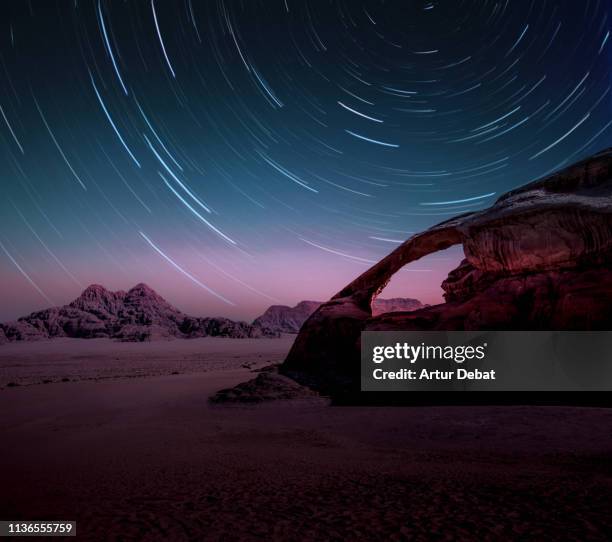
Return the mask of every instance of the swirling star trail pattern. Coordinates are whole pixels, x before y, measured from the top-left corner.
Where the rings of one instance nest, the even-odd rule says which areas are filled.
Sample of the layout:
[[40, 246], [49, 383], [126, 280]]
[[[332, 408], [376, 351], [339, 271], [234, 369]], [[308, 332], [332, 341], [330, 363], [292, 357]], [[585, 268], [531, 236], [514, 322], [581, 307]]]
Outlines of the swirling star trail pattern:
[[[2, 2], [0, 24], [0, 319], [12, 318], [47, 305], [65, 303], [92, 281], [119, 290], [144, 280], [187, 313], [251, 318], [273, 302], [294, 303], [301, 299], [325, 299], [407, 237], [447, 217], [489, 206], [500, 193], [552, 172], [612, 144], [611, 3], [606, 0], [451, 0], [425, 1], [271, 0], [29, 1]], [[418, 262], [399, 273], [395, 294], [436, 302], [440, 297], [439, 283], [462, 255], [454, 249]]]

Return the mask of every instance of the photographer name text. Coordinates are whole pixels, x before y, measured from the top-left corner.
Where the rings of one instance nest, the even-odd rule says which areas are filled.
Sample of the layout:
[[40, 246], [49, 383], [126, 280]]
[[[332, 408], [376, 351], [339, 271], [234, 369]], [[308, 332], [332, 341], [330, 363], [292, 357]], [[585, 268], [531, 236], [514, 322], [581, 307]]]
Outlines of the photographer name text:
[[[423, 343], [416, 345], [399, 342], [392, 346], [375, 346], [372, 350], [372, 362], [377, 365], [389, 360], [402, 360], [412, 365], [417, 363], [430, 361], [437, 362], [444, 360], [459, 364], [473, 360], [480, 361], [485, 359], [487, 343], [476, 346], [434, 346]], [[375, 367], [372, 372], [372, 377], [376, 380], [410, 380], [414, 381], [423, 380], [427, 381], [438, 380], [496, 380], [496, 370], [486, 370], [459, 368], [455, 369], [407, 368], [386, 370], [381, 367]]]

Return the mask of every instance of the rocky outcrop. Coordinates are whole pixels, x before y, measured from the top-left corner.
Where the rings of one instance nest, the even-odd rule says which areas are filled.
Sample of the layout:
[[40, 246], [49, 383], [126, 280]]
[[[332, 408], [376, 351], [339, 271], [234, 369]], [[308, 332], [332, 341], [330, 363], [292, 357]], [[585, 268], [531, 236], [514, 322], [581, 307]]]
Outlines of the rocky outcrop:
[[190, 337], [209, 336], [222, 336], [240, 338], [279, 337], [279, 335], [276, 331], [265, 329], [254, 325], [250, 325], [245, 322], [238, 322], [223, 318], [197, 318], [187, 317], [182, 323], [180, 327], [180, 332]]
[[[290, 307], [282, 305], [274, 305], [268, 308], [263, 315], [254, 320], [253, 325], [275, 332], [282, 333], [298, 333], [303, 323], [324, 303], [317, 301], [302, 301], [294, 307]], [[419, 300], [408, 298], [392, 298], [390, 299], [375, 299], [372, 305], [372, 313], [375, 315], [382, 314], [386, 312], [405, 311], [409, 311], [424, 307], [424, 306]]]
[[0, 324], [0, 328], [4, 334], [7, 342], [14, 341], [34, 341], [46, 338], [45, 333], [25, 320], [18, 320], [5, 323], [6, 324]]
[[282, 333], [298, 333], [302, 325], [308, 318], [322, 303], [318, 301], [302, 301], [293, 307], [282, 305], [272, 305], [260, 316], [253, 321], [253, 325], [259, 327], [276, 331]]
[[[314, 388], [332, 394], [357, 393], [359, 378], [359, 339], [362, 330], [483, 330], [490, 329], [577, 330], [610, 329], [612, 325], [612, 150], [607, 150], [555, 174], [503, 195], [490, 208], [451, 219], [412, 237], [317, 309], [303, 326], [280, 372]], [[458, 244], [463, 245], [465, 260], [444, 280], [445, 303], [409, 312], [398, 312], [372, 317], [371, 302], [395, 273], [404, 266], [420, 258]]]
[[157, 339], [184, 338], [215, 336], [239, 338], [275, 337], [277, 333], [241, 322], [237, 322], [224, 318], [197, 318], [186, 315], [171, 305], [147, 285], [142, 283], [127, 291], [110, 291], [99, 285], [91, 285], [74, 301], [62, 307], [55, 307], [36, 312], [12, 322], [0, 324], [0, 345], [3, 341], [29, 341], [60, 337], [87, 338], [111, 338], [127, 341], [143, 341]]
[[391, 298], [385, 299], [379, 298], [375, 298], [371, 304], [372, 312], [374, 316], [390, 312], [407, 311], [413, 311], [427, 306], [420, 302], [419, 300], [410, 298]]
[[292, 379], [273, 371], [269, 372], [263, 372], [253, 379], [231, 388], [221, 390], [211, 397], [210, 401], [217, 404], [240, 403], [259, 403], [271, 401], [285, 400], [306, 399], [315, 398], [316, 394], [307, 387], [302, 386]]

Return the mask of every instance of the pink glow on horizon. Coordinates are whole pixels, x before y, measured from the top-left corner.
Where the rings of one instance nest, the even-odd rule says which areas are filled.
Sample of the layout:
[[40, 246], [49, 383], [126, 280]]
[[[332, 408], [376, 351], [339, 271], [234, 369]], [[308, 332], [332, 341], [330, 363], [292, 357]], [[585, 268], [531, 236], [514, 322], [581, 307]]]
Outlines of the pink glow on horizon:
[[[308, 248], [300, 251], [271, 251], [263, 255], [259, 253], [248, 269], [227, 267], [222, 270], [242, 282], [236, 282], [189, 251], [174, 250], [172, 254], [183, 268], [204, 284], [234, 302], [234, 306], [226, 304], [195, 284], [154, 253], [146, 252], [128, 262], [122, 262], [123, 272], [116, 272], [117, 266], [101, 259], [77, 262], [68, 266], [74, 276], [85, 286], [96, 282], [111, 290], [127, 290], [140, 282], [146, 283], [173, 305], [188, 314], [196, 316], [222, 316], [238, 320], [251, 321], [272, 304], [294, 305], [301, 300], [325, 301], [368, 268], [369, 264], [349, 260]], [[463, 257], [461, 247], [454, 247], [411, 264], [396, 274], [380, 297], [412, 297], [430, 305], [443, 301], [440, 285], [450, 270], [455, 268]], [[0, 265], [0, 321], [10, 320], [48, 307], [48, 303], [13, 266], [3, 261]], [[67, 304], [78, 296], [82, 289], [63, 272], [49, 261], [35, 269], [27, 269], [28, 274], [57, 305]], [[216, 257], [211, 255], [211, 261], [224, 261]]]

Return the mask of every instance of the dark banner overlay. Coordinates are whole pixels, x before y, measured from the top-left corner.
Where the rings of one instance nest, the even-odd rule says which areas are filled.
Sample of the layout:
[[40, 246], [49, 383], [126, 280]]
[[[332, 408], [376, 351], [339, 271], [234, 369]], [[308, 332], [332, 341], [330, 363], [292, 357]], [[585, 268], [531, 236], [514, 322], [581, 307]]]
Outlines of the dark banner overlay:
[[452, 332], [436, 331], [420, 332], [372, 331], [361, 334], [361, 391], [612, 391], [612, 332], [605, 331], [589, 332], [555, 331], [520, 331]]

